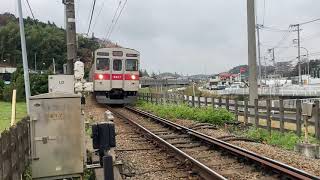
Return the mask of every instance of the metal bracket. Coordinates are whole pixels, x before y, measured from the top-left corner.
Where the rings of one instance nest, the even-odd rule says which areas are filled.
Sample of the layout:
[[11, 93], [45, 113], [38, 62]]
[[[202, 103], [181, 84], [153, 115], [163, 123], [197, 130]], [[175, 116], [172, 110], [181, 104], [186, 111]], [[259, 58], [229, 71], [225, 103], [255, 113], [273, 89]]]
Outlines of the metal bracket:
[[37, 141], [41, 141], [44, 143], [42, 144], [47, 144], [49, 140], [56, 140], [56, 137], [54, 136], [45, 136], [41, 137], [35, 137], [34, 140]]

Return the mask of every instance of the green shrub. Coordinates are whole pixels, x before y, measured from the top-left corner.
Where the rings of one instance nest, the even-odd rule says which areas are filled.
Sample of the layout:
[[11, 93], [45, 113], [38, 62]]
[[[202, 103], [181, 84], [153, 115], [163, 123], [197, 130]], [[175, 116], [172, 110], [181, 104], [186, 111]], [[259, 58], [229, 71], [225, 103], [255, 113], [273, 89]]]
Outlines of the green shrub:
[[137, 106], [144, 110], [150, 111], [156, 114], [161, 117], [171, 119], [183, 119], [194, 120], [199, 122], [208, 123], [219, 125], [222, 125], [227, 122], [232, 121], [235, 119], [233, 114], [224, 109], [214, 109], [214, 110], [210, 108], [193, 108], [188, 106], [184, 104], [180, 105], [170, 104], [162, 105], [158, 105], [141, 101], [137, 102]]
[[[11, 101], [12, 93], [13, 89], [17, 89], [17, 101], [24, 101], [25, 99], [24, 75], [22, 69], [22, 67], [18, 67], [17, 71], [13, 73], [12, 77], [12, 81], [10, 85], [6, 85], [4, 86], [2, 92], [1, 89], [1, 84], [0, 87], [0, 98], [6, 101]], [[30, 87], [31, 95], [36, 95], [49, 92], [48, 91], [48, 74], [31, 74], [29, 75], [30, 83]], [[2, 98], [1, 97], [2, 94]]]
[[[244, 132], [244, 134], [245, 136], [259, 141], [262, 142], [284, 148], [284, 149], [293, 150], [295, 145], [299, 142], [301, 142], [303, 141], [303, 137], [300, 137], [295, 134], [296, 133], [290, 132], [282, 133], [278, 131], [271, 131], [271, 135], [269, 135], [269, 133], [266, 129], [256, 128], [251, 128]], [[317, 143], [317, 141], [315, 138], [311, 137], [309, 138], [311, 143]]]
[[4, 98], [3, 97], [3, 92], [5, 85], [3, 80], [0, 80], [0, 99]]

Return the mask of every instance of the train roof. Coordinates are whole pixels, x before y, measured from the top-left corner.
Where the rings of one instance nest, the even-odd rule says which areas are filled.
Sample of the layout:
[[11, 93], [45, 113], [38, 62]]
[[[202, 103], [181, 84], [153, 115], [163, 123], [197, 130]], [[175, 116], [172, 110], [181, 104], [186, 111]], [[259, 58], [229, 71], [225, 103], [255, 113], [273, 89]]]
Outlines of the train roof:
[[105, 48], [100, 48], [96, 50], [96, 52], [101, 51], [115, 51], [124, 50], [128, 50], [133, 51], [138, 53], [140, 52], [134, 49], [121, 47], [107, 47]]

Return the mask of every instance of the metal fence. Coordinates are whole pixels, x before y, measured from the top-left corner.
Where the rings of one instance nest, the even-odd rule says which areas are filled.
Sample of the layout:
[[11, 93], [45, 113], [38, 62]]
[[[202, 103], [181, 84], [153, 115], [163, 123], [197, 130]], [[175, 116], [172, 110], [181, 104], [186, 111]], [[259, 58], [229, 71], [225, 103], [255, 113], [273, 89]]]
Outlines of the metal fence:
[[[274, 130], [278, 130], [282, 132], [289, 131], [294, 131], [300, 137], [302, 133], [303, 124], [302, 107], [302, 100], [295, 100], [295, 108], [285, 106], [284, 100], [278, 100], [277, 103], [272, 103], [272, 100], [269, 99], [265, 100], [261, 100], [255, 99], [254, 105], [250, 105], [248, 100], [240, 101], [236, 98], [231, 99], [227, 97], [226, 98], [218, 97], [219, 98], [211, 97], [201, 97], [187, 96], [179, 94], [157, 94], [143, 93], [138, 96], [139, 99], [147, 101], [154, 103], [185, 103], [193, 107], [201, 108], [201, 107], [224, 108], [229, 111], [234, 113], [237, 121], [241, 121], [249, 125], [254, 125], [257, 127], [268, 129], [268, 131]], [[315, 100], [314, 103], [313, 114], [312, 118], [307, 121], [309, 129], [312, 128], [317, 139], [320, 139], [320, 109], [319, 100]], [[289, 124], [295, 128], [288, 128]], [[271, 124], [275, 122], [279, 125]]]
[[20, 180], [22, 174], [26, 168], [29, 163], [30, 151], [29, 146], [30, 142], [29, 133], [29, 127], [28, 118], [24, 118], [15, 125], [8, 130], [3, 131], [0, 135], [0, 180]]

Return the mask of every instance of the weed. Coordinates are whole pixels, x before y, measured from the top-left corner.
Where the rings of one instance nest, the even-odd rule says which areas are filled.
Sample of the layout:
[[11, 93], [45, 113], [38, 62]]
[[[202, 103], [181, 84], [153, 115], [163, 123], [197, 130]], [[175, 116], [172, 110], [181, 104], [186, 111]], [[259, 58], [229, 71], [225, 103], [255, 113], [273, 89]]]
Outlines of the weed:
[[174, 104], [158, 105], [142, 101], [139, 101], [137, 104], [138, 107], [144, 110], [152, 112], [161, 117], [171, 119], [185, 119], [199, 121], [197, 122], [209, 123], [217, 125], [222, 125], [227, 122], [234, 121], [235, 119], [233, 114], [224, 109], [199, 108], [193, 108], [188, 106], [184, 104], [178, 105]]

